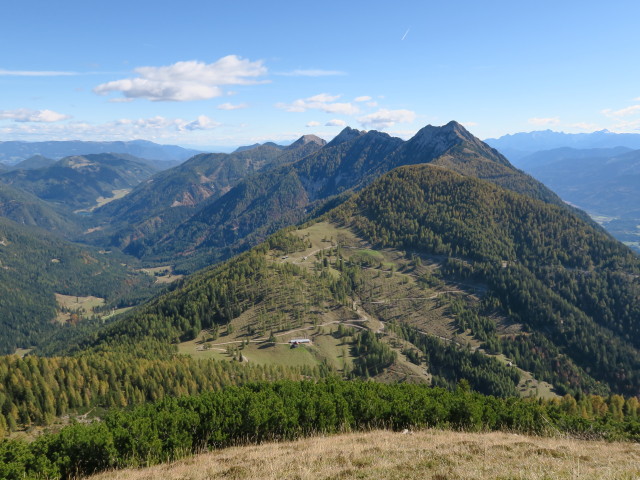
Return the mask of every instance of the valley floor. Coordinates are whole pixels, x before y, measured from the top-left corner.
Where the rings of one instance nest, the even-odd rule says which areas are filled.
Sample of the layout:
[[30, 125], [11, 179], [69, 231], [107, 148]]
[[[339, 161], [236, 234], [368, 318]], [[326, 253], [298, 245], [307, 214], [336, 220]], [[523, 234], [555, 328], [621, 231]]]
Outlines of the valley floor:
[[378, 431], [324, 437], [317, 437], [296, 441], [230, 448], [196, 456], [173, 463], [137, 470], [132, 469], [105, 473], [91, 478], [95, 480], [115, 479], [119, 480], [176, 479], [184, 480], [235, 479], [438, 479], [640, 479], [640, 443], [611, 443], [560, 438], [545, 438], [503, 433], [470, 433], [433, 430], [405, 433]]

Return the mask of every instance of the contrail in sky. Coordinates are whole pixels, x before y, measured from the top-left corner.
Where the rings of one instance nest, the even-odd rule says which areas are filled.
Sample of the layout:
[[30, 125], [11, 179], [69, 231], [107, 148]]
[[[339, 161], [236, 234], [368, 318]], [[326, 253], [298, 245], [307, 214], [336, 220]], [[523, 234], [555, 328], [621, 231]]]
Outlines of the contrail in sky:
[[408, 34], [410, 30], [410, 28], [408, 28], [407, 31], [406, 31], [401, 39], [402, 42], [405, 39]]

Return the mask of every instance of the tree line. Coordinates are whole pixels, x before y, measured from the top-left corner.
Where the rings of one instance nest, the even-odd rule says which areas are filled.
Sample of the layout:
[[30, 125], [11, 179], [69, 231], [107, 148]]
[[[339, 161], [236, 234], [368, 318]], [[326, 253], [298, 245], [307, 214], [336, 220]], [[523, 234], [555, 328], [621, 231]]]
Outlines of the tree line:
[[455, 391], [408, 384], [387, 385], [373, 382], [344, 381], [332, 378], [319, 382], [300, 382], [286, 381], [253, 383], [238, 387], [230, 387], [194, 396], [171, 397], [127, 410], [118, 409], [107, 414], [103, 421], [68, 426], [56, 433], [45, 434], [31, 443], [14, 440], [0, 441], [0, 479], [75, 478], [108, 469], [157, 464], [211, 449], [247, 443], [299, 438], [310, 435], [384, 428], [395, 429], [432, 427], [476, 431], [500, 430], [542, 435], [559, 432], [592, 438], [640, 440], [640, 424], [638, 420], [638, 404], [616, 396], [605, 399], [596, 396], [584, 397], [578, 401], [572, 397], [550, 402], [512, 398], [503, 399], [469, 392], [467, 383], [461, 382]]

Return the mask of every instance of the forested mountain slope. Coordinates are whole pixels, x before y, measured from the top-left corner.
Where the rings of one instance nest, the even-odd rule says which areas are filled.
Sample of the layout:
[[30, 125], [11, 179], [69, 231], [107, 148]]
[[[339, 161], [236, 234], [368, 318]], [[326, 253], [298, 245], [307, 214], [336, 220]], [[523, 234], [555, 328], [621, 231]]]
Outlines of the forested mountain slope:
[[[150, 338], [163, 343], [186, 342], [199, 337], [201, 330], [216, 331], [226, 327], [229, 344], [268, 343], [266, 335], [297, 329], [303, 330], [328, 322], [357, 328], [346, 335], [354, 359], [339, 365], [344, 374], [381, 376], [387, 367], [395, 371], [394, 378], [428, 379], [408, 365], [425, 363], [433, 382], [446, 385], [466, 377], [474, 388], [489, 394], [515, 394], [525, 374], [554, 385], [557, 391], [619, 392], [636, 395], [640, 390], [640, 261], [632, 252], [567, 209], [506, 190], [491, 183], [430, 165], [403, 167], [388, 173], [325, 217], [332, 222], [281, 233], [260, 246], [217, 267], [195, 275], [180, 288], [148, 304], [129, 317], [81, 343], [80, 349], [101, 350], [136, 344]], [[517, 372], [491, 355], [506, 355], [520, 368]], [[382, 343], [371, 332], [386, 333]], [[332, 240], [316, 238], [323, 230]]]
[[72, 244], [43, 230], [18, 224], [5, 218], [0, 218], [0, 321], [1, 325], [0, 352], [4, 354], [11, 353], [18, 347], [25, 348], [36, 346], [45, 341], [62, 326], [56, 323], [55, 318], [61, 307], [56, 302], [55, 293], [71, 296], [94, 296], [103, 298], [110, 304], [134, 302], [153, 293], [151, 277], [121, 265], [122, 259], [114, 254]]
[[147, 243], [155, 243], [159, 238], [172, 235], [175, 227], [192, 215], [204, 204], [211, 203], [229, 191], [230, 188], [249, 175], [283, 164], [295, 161], [321, 148], [326, 143], [317, 137], [305, 136], [286, 148], [270, 143], [228, 154], [203, 154], [195, 156], [177, 167], [160, 173], [141, 185], [124, 198], [112, 202], [96, 211], [96, 219], [104, 224], [104, 231], [95, 234], [96, 240], [90, 236], [89, 240], [96, 242], [109, 241], [131, 253], [140, 255], [141, 246]]
[[126, 155], [104, 154], [93, 154], [89, 155], [67, 157], [48, 167], [26, 170], [16, 170], [0, 175], [0, 181], [29, 192], [48, 202], [64, 206], [72, 210], [90, 209], [98, 205], [100, 199], [109, 199], [119, 190], [128, 190], [154, 174], [157, 170], [145, 161]]
[[35, 155], [33, 156], [21, 161], [13, 166], [11, 169], [16, 170], [28, 170], [32, 169], [45, 168], [51, 166], [56, 163], [56, 160], [40, 155]]
[[40, 199], [34, 195], [7, 185], [0, 182], [0, 217], [5, 217], [19, 224], [30, 226], [37, 226], [60, 235], [73, 235], [79, 233], [80, 228], [79, 223], [79, 219], [64, 213], [64, 211]]
[[585, 150], [566, 148], [538, 152], [521, 160], [524, 169], [558, 193], [563, 199], [586, 211], [618, 239], [640, 252], [640, 150], [631, 150], [622, 147], [613, 149], [589, 149]]
[[218, 199], [204, 206], [181, 224], [172, 234], [140, 241], [136, 253], [144, 258], [160, 261], [178, 257], [178, 266], [187, 270], [225, 258], [254, 244], [279, 228], [301, 221], [309, 212], [362, 188], [383, 174], [399, 166], [423, 163], [438, 164], [467, 175], [485, 179], [509, 189], [565, 207], [560, 198], [536, 180], [511, 166], [503, 156], [476, 138], [455, 121], [441, 127], [426, 126], [407, 142], [376, 131], [363, 132], [347, 128], [331, 142], [313, 154], [294, 163], [247, 178]]
[[[638, 395], [640, 387], [640, 260], [627, 248], [565, 209], [503, 190], [483, 181], [458, 175], [445, 169], [422, 166], [399, 169], [385, 176], [332, 214], [334, 218], [351, 223], [366, 238], [376, 245], [416, 250], [447, 256], [449, 272], [463, 279], [484, 281], [488, 287], [488, 300], [529, 332], [511, 337], [487, 337], [487, 348], [513, 357], [524, 352], [537, 351], [540, 355], [526, 359], [527, 369], [563, 373], [559, 354], [573, 361], [592, 377], [618, 391]], [[472, 321], [468, 326], [477, 333], [492, 326], [474, 325]], [[569, 384], [580, 380], [565, 378]]]

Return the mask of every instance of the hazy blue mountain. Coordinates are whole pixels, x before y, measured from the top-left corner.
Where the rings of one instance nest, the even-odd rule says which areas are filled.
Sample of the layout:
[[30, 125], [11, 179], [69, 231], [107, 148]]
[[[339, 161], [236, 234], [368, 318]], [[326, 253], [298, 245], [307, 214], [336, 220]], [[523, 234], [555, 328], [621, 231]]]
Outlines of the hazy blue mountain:
[[557, 149], [539, 151], [524, 157], [518, 160], [518, 167], [526, 171], [533, 168], [541, 167], [559, 162], [575, 160], [576, 166], [580, 166], [582, 159], [599, 158], [608, 158], [617, 156], [634, 150], [627, 147], [579, 149], [568, 147], [555, 148]]
[[48, 167], [56, 163], [56, 160], [51, 158], [45, 157], [41, 155], [35, 155], [33, 156], [21, 161], [14, 165], [11, 169], [18, 170], [29, 170]]
[[627, 133], [619, 134], [603, 130], [591, 133], [571, 134], [547, 130], [543, 131], [524, 132], [506, 135], [499, 138], [489, 138], [484, 141], [498, 150], [508, 158], [515, 166], [520, 167], [520, 159], [537, 151], [555, 149], [563, 147], [569, 147], [579, 149], [626, 147], [632, 149], [640, 149], [640, 134], [633, 134]]
[[286, 148], [285, 146], [277, 144], [274, 142], [266, 142], [262, 144], [258, 143], [257, 143], [250, 145], [237, 147], [232, 153], [240, 153], [245, 151], [252, 150], [258, 147], [263, 146], [271, 147], [276, 148], [282, 150]]
[[640, 150], [632, 150], [622, 147], [612, 149], [589, 149], [585, 150], [566, 148], [538, 152], [520, 160], [523, 168], [556, 192], [565, 200], [586, 211], [599, 222], [615, 237], [640, 252]]
[[107, 153], [127, 154], [153, 161], [157, 163], [156, 167], [162, 169], [175, 165], [201, 152], [172, 145], [161, 145], [144, 140], [108, 142], [66, 141], [31, 142], [13, 141], [0, 142], [0, 161], [8, 165], [13, 165], [34, 156], [39, 155], [57, 160], [68, 156]]
[[33, 194], [46, 201], [65, 206], [74, 210], [91, 208], [97, 205], [99, 198], [107, 199], [113, 197], [116, 191], [129, 190], [158, 171], [147, 162], [128, 155], [102, 154], [91, 154], [89, 155], [67, 157], [48, 167], [30, 170], [14, 170], [0, 175], [0, 181]]

